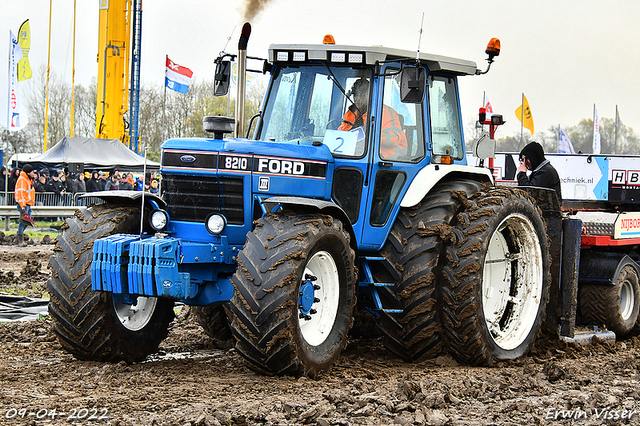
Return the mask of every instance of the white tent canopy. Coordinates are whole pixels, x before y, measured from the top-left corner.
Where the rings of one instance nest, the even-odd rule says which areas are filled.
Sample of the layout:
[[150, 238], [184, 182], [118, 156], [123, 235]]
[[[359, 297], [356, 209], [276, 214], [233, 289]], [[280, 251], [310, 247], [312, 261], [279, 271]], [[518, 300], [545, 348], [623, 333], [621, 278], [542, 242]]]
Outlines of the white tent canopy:
[[[144, 166], [144, 158], [130, 150], [117, 139], [107, 139], [72, 137], [65, 137], [46, 152], [27, 161], [19, 160], [19, 168], [28, 163], [36, 169], [47, 168], [64, 168], [71, 164], [83, 164], [86, 171], [114, 169], [126, 171], [142, 171]], [[160, 164], [147, 159], [146, 164], [147, 169], [158, 169]]]

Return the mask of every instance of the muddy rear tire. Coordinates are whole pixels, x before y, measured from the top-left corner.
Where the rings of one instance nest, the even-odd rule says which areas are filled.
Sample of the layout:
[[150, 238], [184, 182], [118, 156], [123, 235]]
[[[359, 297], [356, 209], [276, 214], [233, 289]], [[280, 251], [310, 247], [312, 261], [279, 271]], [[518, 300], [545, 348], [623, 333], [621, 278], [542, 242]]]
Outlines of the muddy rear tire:
[[160, 342], [166, 337], [169, 323], [174, 319], [173, 302], [165, 299], [138, 297], [134, 305], [123, 303], [121, 296], [105, 292], [96, 292], [91, 289], [91, 265], [93, 257], [93, 244], [96, 239], [117, 233], [135, 232], [139, 227], [139, 208], [99, 205], [90, 208], [77, 211], [75, 216], [65, 222], [50, 261], [52, 275], [47, 284], [50, 295], [49, 311], [53, 321], [53, 330], [63, 348], [80, 360], [87, 360], [131, 363], [144, 360], [147, 355], [156, 351]]
[[629, 264], [620, 269], [615, 285], [581, 284], [580, 289], [580, 310], [583, 323], [589, 325], [604, 325], [618, 336], [623, 337], [630, 333], [639, 319], [640, 303], [640, 282], [636, 270]]
[[381, 312], [378, 322], [378, 330], [382, 334], [385, 347], [392, 353], [408, 361], [414, 361], [439, 355], [444, 350], [444, 340], [439, 314], [440, 296], [438, 286], [439, 269], [443, 250], [442, 241], [455, 238], [454, 229], [449, 225], [459, 211], [466, 198], [481, 189], [482, 184], [475, 181], [442, 182], [415, 208], [401, 210], [381, 253], [386, 260], [383, 265], [374, 265], [374, 276], [378, 282], [394, 282], [394, 287], [381, 287], [379, 291], [384, 307], [404, 310], [401, 314]]
[[545, 317], [550, 283], [548, 244], [545, 225], [539, 210], [525, 192], [514, 188], [497, 188], [476, 195], [471, 199], [472, 205], [458, 216], [458, 229], [465, 235], [462, 240], [447, 247], [447, 262], [444, 269], [443, 296], [443, 321], [452, 353], [459, 361], [473, 365], [488, 365], [495, 360], [515, 359], [527, 353], [532, 345]]
[[352, 325], [356, 282], [355, 253], [350, 244], [350, 239], [341, 222], [333, 217], [310, 213], [282, 213], [268, 215], [256, 221], [255, 229], [247, 235], [247, 242], [238, 257], [238, 269], [231, 279], [235, 290], [231, 301], [226, 306], [232, 332], [237, 341], [236, 348], [245, 359], [250, 368], [261, 373], [315, 376], [333, 364], [346, 344], [348, 331]]

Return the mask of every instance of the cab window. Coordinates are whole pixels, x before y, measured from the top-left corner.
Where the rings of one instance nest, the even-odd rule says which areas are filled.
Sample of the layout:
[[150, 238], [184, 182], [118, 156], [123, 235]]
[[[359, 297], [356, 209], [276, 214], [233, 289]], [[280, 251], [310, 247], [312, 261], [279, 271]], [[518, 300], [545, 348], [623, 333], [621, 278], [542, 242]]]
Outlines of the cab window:
[[[386, 76], [384, 82], [383, 107], [382, 115], [380, 145], [380, 158], [387, 160], [413, 162], [420, 161], [425, 155], [425, 151], [422, 104], [402, 103], [400, 99], [400, 74]], [[394, 70], [389, 68], [386, 73], [391, 74]]]
[[462, 141], [462, 137], [459, 119], [460, 119], [455, 82], [455, 79], [448, 77], [431, 75], [428, 80], [429, 84], [429, 96], [431, 135], [433, 155], [448, 155], [455, 159], [462, 159], [463, 155]]
[[318, 65], [302, 65], [300, 66], [277, 68], [265, 104], [264, 111], [258, 132], [258, 139], [276, 142], [323, 143], [328, 147], [334, 156], [349, 157], [362, 157], [366, 149], [366, 125], [346, 131], [339, 128], [348, 109], [353, 104], [353, 97], [350, 93], [351, 87], [359, 79], [371, 80], [372, 74], [370, 69], [346, 67], [332, 67], [330, 71], [325, 67]]

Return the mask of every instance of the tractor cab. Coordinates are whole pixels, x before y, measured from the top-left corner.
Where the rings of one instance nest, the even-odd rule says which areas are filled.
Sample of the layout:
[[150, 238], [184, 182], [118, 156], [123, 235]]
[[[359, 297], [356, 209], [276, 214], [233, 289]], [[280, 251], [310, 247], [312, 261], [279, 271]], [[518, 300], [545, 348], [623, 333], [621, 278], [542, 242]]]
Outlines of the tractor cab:
[[415, 52], [378, 47], [365, 47], [324, 44], [320, 45], [272, 45], [269, 50], [271, 79], [260, 119], [252, 134], [254, 139], [267, 142], [307, 145], [330, 151], [334, 163], [333, 176], [326, 176], [331, 183], [330, 192], [321, 197], [335, 203], [344, 210], [357, 236], [359, 249], [377, 250], [384, 242], [403, 198], [419, 172], [430, 164], [466, 165], [456, 76], [477, 73], [474, 62], [423, 54], [416, 61]]

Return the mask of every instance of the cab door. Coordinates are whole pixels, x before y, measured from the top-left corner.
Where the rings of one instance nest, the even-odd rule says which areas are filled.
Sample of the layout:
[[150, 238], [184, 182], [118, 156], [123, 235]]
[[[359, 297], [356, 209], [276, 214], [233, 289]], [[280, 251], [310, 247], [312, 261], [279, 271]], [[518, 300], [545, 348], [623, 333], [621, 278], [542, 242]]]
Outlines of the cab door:
[[401, 200], [408, 186], [422, 166], [428, 162], [425, 138], [423, 102], [417, 103], [403, 103], [400, 99], [400, 88], [401, 76], [398, 67], [386, 66], [375, 88], [371, 109], [376, 114], [372, 116], [370, 130], [372, 137], [371, 166], [368, 178], [369, 182], [367, 196], [363, 198], [361, 210], [366, 212], [362, 225], [361, 250], [379, 250], [384, 243], [399, 209]]

